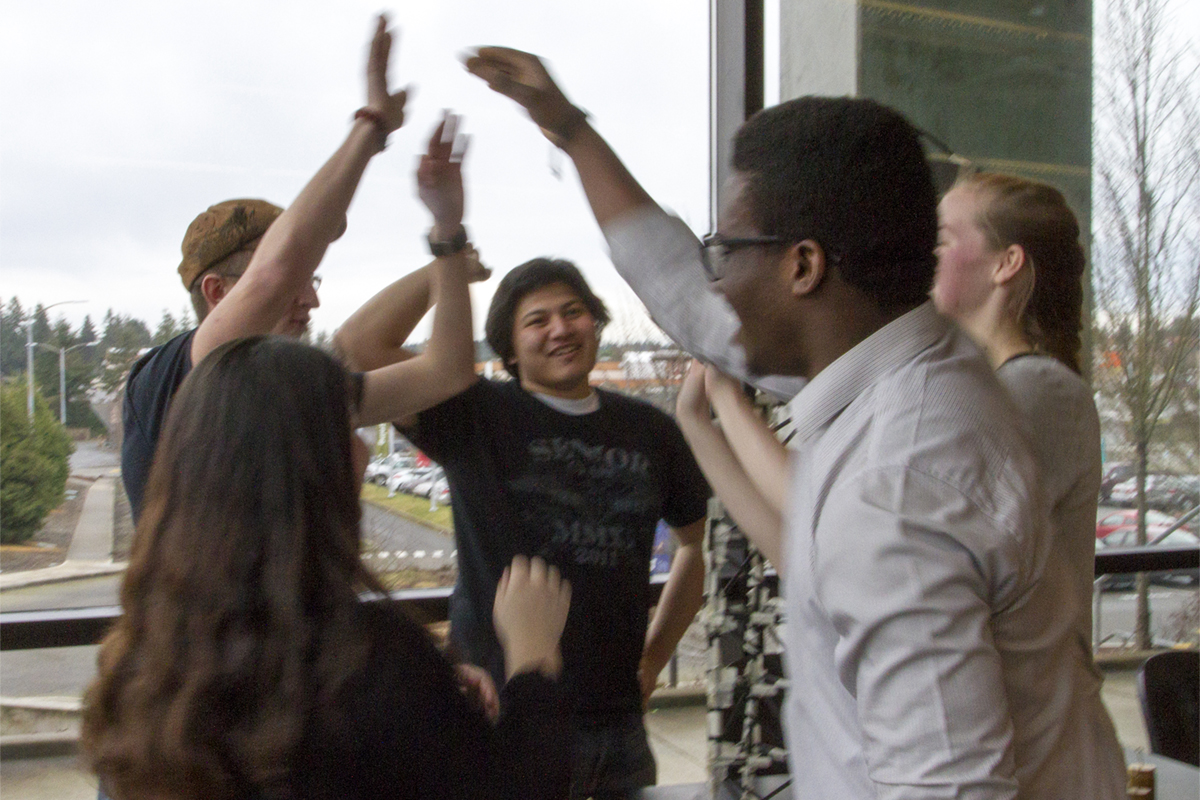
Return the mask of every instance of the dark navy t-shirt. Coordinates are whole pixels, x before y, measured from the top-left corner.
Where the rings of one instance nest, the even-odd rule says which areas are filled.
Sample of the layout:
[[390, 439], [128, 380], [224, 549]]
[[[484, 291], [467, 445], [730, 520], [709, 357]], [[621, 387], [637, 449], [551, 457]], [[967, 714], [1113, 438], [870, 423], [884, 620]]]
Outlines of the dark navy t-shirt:
[[192, 368], [190, 351], [195, 329], [178, 336], [142, 356], [133, 366], [126, 384], [123, 406], [123, 438], [121, 468], [123, 481], [135, 523], [139, 517], [146, 483], [160, 433], [172, 400], [179, 387]]
[[577, 714], [599, 718], [641, 712], [641, 694], [636, 675], [648, 622], [650, 557], [658, 519], [678, 528], [705, 517], [709, 488], [673, 420], [650, 404], [599, 389], [599, 410], [576, 416], [556, 411], [522, 389], [517, 382], [479, 381], [462, 393], [419, 415], [414, 426], [403, 431], [419, 448], [444, 467], [450, 483], [458, 553], [459, 578], [451, 602], [451, 636], [465, 658], [488, 669], [499, 684], [503, 679], [503, 656], [492, 625], [493, 591], [514, 554], [537, 555], [558, 566], [572, 585], [571, 609], [562, 641], [564, 687]]

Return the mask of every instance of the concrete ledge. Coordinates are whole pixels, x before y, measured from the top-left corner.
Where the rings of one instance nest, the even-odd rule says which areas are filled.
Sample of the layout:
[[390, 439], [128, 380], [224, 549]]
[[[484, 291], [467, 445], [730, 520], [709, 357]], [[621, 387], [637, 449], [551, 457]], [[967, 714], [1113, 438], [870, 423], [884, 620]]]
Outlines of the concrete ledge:
[[1140, 667], [1145, 660], [1156, 654], [1177, 649], [1190, 652], [1195, 652], [1195, 648], [1160, 648], [1148, 650], [1124, 650], [1108, 652], [1102, 651], [1095, 655], [1095, 662], [1102, 671], [1126, 671], [1135, 670]]
[[71, 733], [65, 732], [0, 736], [0, 761], [49, 758], [76, 755], [79, 751], [79, 738], [77, 732]]
[[57, 566], [42, 569], [0, 574], [0, 592], [15, 589], [120, 573], [127, 567], [127, 562], [115, 562], [110, 561], [67, 561]]
[[694, 684], [685, 686], [669, 687], [660, 687], [655, 690], [650, 697], [647, 704], [647, 710], [695, 706], [705, 706], [707, 702], [706, 686], [702, 684]]

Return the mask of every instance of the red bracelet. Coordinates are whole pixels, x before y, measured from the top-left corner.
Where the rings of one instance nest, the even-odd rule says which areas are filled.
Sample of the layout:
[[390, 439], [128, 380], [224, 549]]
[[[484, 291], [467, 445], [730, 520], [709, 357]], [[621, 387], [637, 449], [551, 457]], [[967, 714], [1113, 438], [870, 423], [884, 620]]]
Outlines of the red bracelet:
[[364, 106], [355, 111], [353, 118], [354, 120], [365, 119], [373, 123], [377, 130], [381, 135], [383, 140], [380, 148], [386, 148], [389, 131], [388, 131], [384, 117], [380, 112], [370, 107]]

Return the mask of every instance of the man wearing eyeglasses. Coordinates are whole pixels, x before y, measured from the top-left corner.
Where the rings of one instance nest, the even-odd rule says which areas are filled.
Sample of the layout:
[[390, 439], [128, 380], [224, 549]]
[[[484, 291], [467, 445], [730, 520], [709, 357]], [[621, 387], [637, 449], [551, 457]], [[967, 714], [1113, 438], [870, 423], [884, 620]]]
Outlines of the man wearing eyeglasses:
[[388, 135], [403, 124], [406, 90], [390, 94], [386, 80], [391, 37], [381, 16], [372, 40], [367, 69], [367, 104], [355, 114], [347, 139], [308, 183], [287, 210], [260, 199], [236, 199], [218, 203], [195, 218], [185, 233], [178, 273], [195, 309], [199, 326], [146, 353], [132, 368], [126, 383], [123, 411], [122, 477], [135, 522], [140, 514], [143, 493], [160, 430], [174, 395], [191, 368], [223, 343], [242, 337], [270, 333], [298, 337], [307, 330], [311, 310], [319, 306], [317, 291], [321, 279], [314, 274], [329, 245], [346, 231], [346, 211], [370, 159], [385, 147]]
[[524, 107], [543, 132], [572, 158], [617, 266], [665, 330], [701, 359], [739, 377], [788, 375], [794, 436], [787, 453], [754, 415], [735, 383], [708, 366], [694, 367], [680, 393], [678, 421], [711, 483], [739, 524], [776, 566], [785, 582], [787, 667], [791, 686], [785, 719], [794, 795], [809, 798], [1116, 798], [1124, 796], [1122, 753], [1099, 695], [1100, 678], [1074, 632], [1074, 594], [1063, 565], [1050, 559], [1051, 539], [1030, 449], [1015, 410], [978, 350], [927, 301], [935, 264], [937, 197], [917, 132], [901, 115], [867, 99], [806, 97], [764, 110], [747, 121], [735, 135], [730, 196], [715, 233], [699, 243], [685, 225], [659, 209], [532, 54], [482, 47], [466, 67]]

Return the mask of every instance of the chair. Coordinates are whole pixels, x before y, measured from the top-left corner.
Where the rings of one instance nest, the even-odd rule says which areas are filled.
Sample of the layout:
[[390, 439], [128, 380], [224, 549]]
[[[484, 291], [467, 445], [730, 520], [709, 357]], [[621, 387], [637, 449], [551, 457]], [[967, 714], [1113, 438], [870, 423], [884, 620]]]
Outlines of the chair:
[[1152, 752], [1200, 767], [1200, 653], [1193, 651], [1167, 651], [1148, 658], [1139, 670], [1138, 691]]

